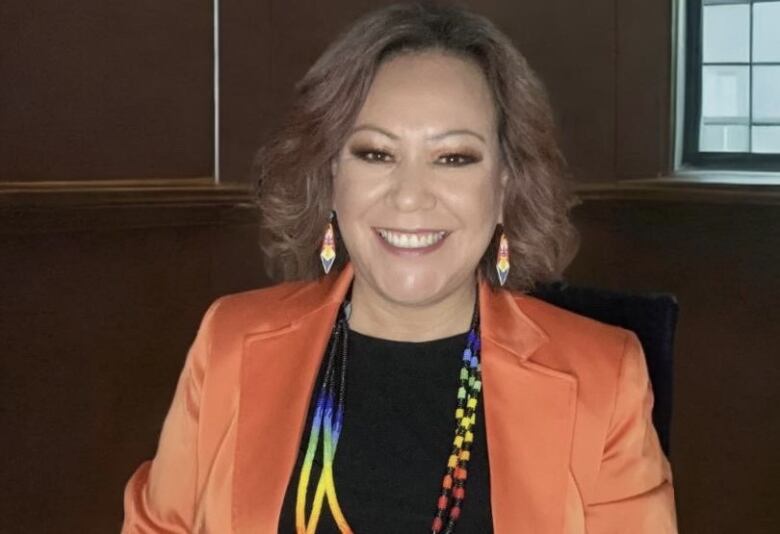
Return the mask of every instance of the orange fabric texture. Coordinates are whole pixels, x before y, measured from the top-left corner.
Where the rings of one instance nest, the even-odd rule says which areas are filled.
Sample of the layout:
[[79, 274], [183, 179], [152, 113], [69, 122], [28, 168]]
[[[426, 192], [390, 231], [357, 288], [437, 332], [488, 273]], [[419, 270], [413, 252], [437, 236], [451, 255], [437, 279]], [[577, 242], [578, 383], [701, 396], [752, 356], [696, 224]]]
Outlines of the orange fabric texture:
[[[641, 346], [633, 333], [579, 316], [527, 296], [494, 290], [480, 281], [483, 393], [488, 449], [493, 520], [496, 534], [624, 534], [665, 534], [677, 532], [670, 468], [651, 422], [652, 394]], [[186, 360], [154, 459], [141, 465], [126, 485], [123, 534], [160, 533], [277, 534], [279, 513], [296, 458], [315, 378], [338, 308], [353, 278], [351, 266], [318, 282], [289, 283], [219, 298], [208, 310]]]

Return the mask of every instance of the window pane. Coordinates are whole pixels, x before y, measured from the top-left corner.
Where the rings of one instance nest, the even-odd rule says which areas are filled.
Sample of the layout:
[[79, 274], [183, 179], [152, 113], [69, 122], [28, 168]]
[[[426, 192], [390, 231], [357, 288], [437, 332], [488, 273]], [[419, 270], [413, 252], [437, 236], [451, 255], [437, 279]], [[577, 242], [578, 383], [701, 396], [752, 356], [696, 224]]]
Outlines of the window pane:
[[703, 66], [702, 120], [706, 123], [715, 122], [739, 123], [748, 121], [749, 93], [749, 84], [748, 67], [718, 66]]
[[771, 61], [775, 62], [780, 61], [780, 1], [768, 2], [756, 3], [754, 6], [754, 33], [753, 38], [754, 54], [753, 61], [761, 62], [766, 61]]
[[759, 122], [780, 122], [780, 67], [772, 66], [755, 66], [753, 76], [753, 120]]
[[705, 63], [712, 62], [748, 62], [750, 58], [749, 43], [750, 21], [750, 5], [745, 4], [741, 5], [726, 5], [704, 6], [703, 11], [703, 59]]
[[749, 149], [748, 137], [750, 128], [746, 125], [703, 125], [701, 130], [700, 143], [699, 149], [703, 152], [747, 152]]
[[780, 154], [780, 126], [753, 126], [752, 151], [756, 153], [776, 153]]
[[741, 126], [718, 124], [713, 125], [702, 125], [701, 130], [701, 137], [699, 140], [699, 149], [703, 152], [748, 152], [748, 142], [749, 128], [746, 126]]

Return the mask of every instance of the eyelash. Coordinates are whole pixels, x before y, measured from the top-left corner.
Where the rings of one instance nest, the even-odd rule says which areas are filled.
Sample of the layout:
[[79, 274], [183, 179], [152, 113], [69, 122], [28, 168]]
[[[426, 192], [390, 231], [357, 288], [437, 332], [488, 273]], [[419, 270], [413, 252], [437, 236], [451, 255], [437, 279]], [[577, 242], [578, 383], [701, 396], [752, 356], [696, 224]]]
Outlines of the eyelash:
[[[439, 156], [439, 160], [444, 159], [447, 161], [446, 165], [450, 166], [459, 167], [471, 164], [478, 163], [482, 159], [476, 156], [470, 154], [462, 153], [450, 153]], [[454, 159], [456, 161], [451, 161]]]
[[356, 150], [352, 150], [352, 154], [362, 160], [371, 163], [390, 163], [389, 158], [393, 157], [389, 153], [379, 150], [361, 149]]
[[[465, 153], [447, 153], [438, 157], [436, 161], [446, 160], [442, 163], [446, 166], [460, 167], [480, 162], [481, 157]], [[352, 151], [352, 154], [362, 160], [369, 163], [391, 163], [392, 155], [384, 151], [367, 149], [364, 150], [358, 149]]]

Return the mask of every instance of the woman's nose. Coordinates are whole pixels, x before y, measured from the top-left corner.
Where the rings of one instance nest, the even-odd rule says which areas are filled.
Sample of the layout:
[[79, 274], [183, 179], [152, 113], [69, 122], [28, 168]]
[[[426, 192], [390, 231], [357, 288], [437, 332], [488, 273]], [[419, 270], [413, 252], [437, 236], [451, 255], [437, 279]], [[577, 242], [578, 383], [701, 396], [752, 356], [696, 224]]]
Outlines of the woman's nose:
[[427, 169], [425, 164], [416, 164], [405, 162], [397, 166], [393, 173], [393, 186], [389, 195], [389, 199], [397, 210], [403, 211], [430, 210], [436, 205], [436, 198], [430, 187], [430, 169]]

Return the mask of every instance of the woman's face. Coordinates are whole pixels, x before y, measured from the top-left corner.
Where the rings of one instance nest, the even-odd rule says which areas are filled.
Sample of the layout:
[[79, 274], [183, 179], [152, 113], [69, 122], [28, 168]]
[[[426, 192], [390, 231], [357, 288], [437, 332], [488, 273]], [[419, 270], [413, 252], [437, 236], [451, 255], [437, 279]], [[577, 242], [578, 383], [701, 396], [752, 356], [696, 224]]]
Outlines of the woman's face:
[[353, 129], [334, 163], [334, 205], [341, 234], [358, 278], [380, 296], [398, 304], [423, 305], [437, 302], [473, 283], [477, 266], [493, 235], [500, 218], [503, 184], [495, 109], [489, 87], [479, 66], [466, 60], [436, 52], [400, 55], [379, 68]]

